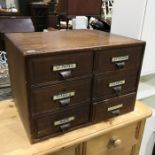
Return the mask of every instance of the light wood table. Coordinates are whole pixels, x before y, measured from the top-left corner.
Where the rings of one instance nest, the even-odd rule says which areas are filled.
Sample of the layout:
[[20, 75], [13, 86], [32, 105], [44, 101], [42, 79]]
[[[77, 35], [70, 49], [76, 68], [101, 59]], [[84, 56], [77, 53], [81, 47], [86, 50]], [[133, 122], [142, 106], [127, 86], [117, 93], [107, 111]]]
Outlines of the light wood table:
[[[124, 115], [93, 125], [88, 126], [65, 134], [54, 138], [49, 139], [39, 143], [34, 144], [30, 144], [22, 124], [18, 116], [13, 100], [8, 100], [4, 101], [0, 101], [0, 105], [0, 155], [61, 155], [102, 155], [123, 155], [125, 152], [125, 155], [131, 155], [131, 150], [133, 155], [138, 155], [140, 145], [144, 126], [146, 118], [151, 117], [151, 110], [146, 106], [142, 103], [138, 102], [137, 101], [136, 106], [134, 111]], [[111, 140], [112, 136], [118, 139]]]

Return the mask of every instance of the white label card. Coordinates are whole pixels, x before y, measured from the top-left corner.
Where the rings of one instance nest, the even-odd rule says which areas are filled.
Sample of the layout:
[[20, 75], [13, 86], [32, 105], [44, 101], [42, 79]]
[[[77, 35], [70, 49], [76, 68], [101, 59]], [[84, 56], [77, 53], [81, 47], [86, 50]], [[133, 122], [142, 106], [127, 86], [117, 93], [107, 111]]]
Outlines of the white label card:
[[75, 64], [69, 64], [57, 65], [53, 66], [53, 71], [58, 71], [70, 69], [73, 69], [77, 67], [78, 66], [74, 63]]
[[55, 127], [56, 126], [64, 124], [75, 120], [75, 117], [74, 116], [60, 120], [54, 122]]
[[108, 111], [112, 111], [123, 107], [123, 104], [121, 104], [111, 107], [108, 108]]
[[120, 80], [122, 81], [117, 81], [109, 83], [109, 87], [113, 87], [121, 85], [124, 85], [125, 84], [125, 80]]
[[56, 95], [53, 96], [53, 100], [58, 100], [71, 97], [75, 96], [75, 92], [73, 91], [74, 92], [70, 92]]
[[127, 55], [125, 56], [113, 57], [112, 60], [112, 62], [127, 61], [129, 59], [129, 55]]

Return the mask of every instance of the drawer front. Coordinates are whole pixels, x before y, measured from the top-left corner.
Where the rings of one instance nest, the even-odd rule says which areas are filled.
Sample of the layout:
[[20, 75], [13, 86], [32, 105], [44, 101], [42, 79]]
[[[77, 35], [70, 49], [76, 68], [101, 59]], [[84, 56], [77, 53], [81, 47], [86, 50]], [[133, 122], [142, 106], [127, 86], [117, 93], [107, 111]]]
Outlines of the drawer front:
[[97, 122], [111, 118], [131, 111], [134, 110], [136, 95], [136, 93], [131, 93], [133, 94], [125, 95], [120, 97], [116, 97], [111, 99], [105, 100], [101, 102], [93, 103], [93, 122]]
[[36, 57], [30, 58], [29, 62], [28, 63], [29, 77], [32, 85], [33, 84], [37, 83], [52, 82], [50, 81], [57, 82], [62, 81], [67, 79], [76, 77], [81, 76], [91, 75], [93, 62], [93, 56], [92, 52], [82, 52], [84, 53], [65, 54], [52, 56], [40, 57]]
[[126, 126], [122, 128], [117, 129], [107, 133], [108, 134], [101, 135], [88, 141], [86, 144], [86, 155], [131, 155], [133, 150], [132, 149], [137, 143], [136, 134], [137, 129], [137, 125], [136, 123], [129, 126]]
[[[82, 155], [81, 153], [79, 154], [81, 146], [80, 148], [80, 145], [75, 145], [73, 146], [72, 146], [68, 148], [63, 148], [59, 151], [51, 154], [51, 153], [47, 155]], [[77, 153], [78, 151], [78, 154]]]
[[37, 133], [37, 137], [35, 138], [44, 137], [42, 136], [54, 135], [52, 136], [59, 134], [64, 133], [73, 129], [78, 128], [78, 127], [86, 124], [89, 122], [90, 108], [90, 104], [86, 104], [84, 105], [76, 106], [76, 107], [68, 109], [69, 110], [65, 110], [62, 112], [57, 113], [54, 115], [49, 115], [44, 117], [36, 118], [34, 121], [35, 126]]
[[81, 103], [90, 102], [91, 92], [91, 79], [89, 78], [85, 78], [87, 79], [74, 80], [69, 82], [65, 82], [63, 83], [50, 86], [35, 88], [32, 89], [31, 97], [32, 109], [33, 113], [48, 112], [53, 110], [57, 110], [61, 109], [62, 110], [72, 105], [78, 104]]
[[104, 76], [97, 76], [94, 78], [93, 99], [95, 101], [101, 100], [102, 99], [106, 99], [118, 96], [127, 94], [128, 93], [136, 91], [137, 88], [138, 74], [136, 70], [130, 70], [128, 71], [121, 72], [123, 71], [121, 71], [116, 74], [108, 74]]
[[96, 74], [110, 72], [121, 70], [123, 70], [134, 69], [140, 67], [143, 55], [143, 46], [134, 46], [136, 47], [131, 47], [123, 48], [123, 47], [112, 49], [107, 50], [99, 51], [95, 53], [95, 67], [94, 71]]

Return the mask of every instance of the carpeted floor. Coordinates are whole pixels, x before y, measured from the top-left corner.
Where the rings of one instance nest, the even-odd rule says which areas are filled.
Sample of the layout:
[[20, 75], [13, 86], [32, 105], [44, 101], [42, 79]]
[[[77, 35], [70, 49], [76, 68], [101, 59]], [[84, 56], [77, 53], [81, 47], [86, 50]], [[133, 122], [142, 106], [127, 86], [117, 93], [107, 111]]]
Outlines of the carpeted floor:
[[0, 88], [0, 101], [3, 100], [9, 99], [12, 98], [11, 92], [11, 88], [10, 87], [6, 87], [4, 88]]
[[0, 100], [2, 100], [9, 99], [11, 96], [11, 91], [9, 77], [8, 67], [7, 60], [6, 52], [0, 49]]

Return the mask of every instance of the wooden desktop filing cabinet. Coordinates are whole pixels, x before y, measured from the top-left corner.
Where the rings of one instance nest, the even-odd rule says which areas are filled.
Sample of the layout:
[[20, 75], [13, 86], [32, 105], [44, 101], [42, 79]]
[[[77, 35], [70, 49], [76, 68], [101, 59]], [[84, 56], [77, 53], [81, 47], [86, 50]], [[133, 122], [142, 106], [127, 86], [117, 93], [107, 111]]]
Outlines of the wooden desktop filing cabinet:
[[68, 131], [87, 125], [105, 120], [112, 117], [126, 113], [134, 109], [136, 95], [144, 51], [145, 46], [145, 42], [106, 33], [100, 31], [88, 30], [75, 30], [71, 31], [55, 31], [47, 33], [30, 33], [6, 34], [6, 42], [13, 95], [24, 125], [30, 138], [31, 142], [35, 142]]

